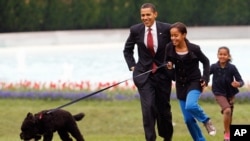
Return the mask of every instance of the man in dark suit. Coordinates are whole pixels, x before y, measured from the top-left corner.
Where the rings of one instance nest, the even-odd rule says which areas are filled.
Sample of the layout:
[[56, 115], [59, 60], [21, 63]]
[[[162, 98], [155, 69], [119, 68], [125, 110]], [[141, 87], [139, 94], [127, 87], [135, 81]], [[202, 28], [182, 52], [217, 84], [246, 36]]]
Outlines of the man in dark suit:
[[[172, 118], [170, 102], [171, 84], [171, 73], [166, 70], [165, 67], [159, 67], [163, 65], [164, 59], [165, 48], [166, 44], [170, 42], [170, 24], [157, 21], [156, 22], [157, 12], [154, 5], [150, 3], [146, 3], [142, 5], [140, 10], [142, 23], [131, 26], [129, 36], [127, 40], [123, 51], [125, 59], [130, 70], [133, 71], [134, 81], [135, 85], [136, 85], [140, 95], [141, 107], [142, 111], [143, 123], [146, 141], [156, 141], [156, 137], [155, 124], [157, 124], [159, 136], [163, 137], [165, 141], [171, 141], [173, 133]], [[135, 61], [134, 52], [134, 48], [137, 44], [138, 52], [138, 62]], [[148, 33], [151, 32], [151, 41], [153, 45], [152, 49], [150, 50], [149, 36]], [[138, 75], [152, 69], [152, 72], [141, 75], [138, 78]], [[155, 71], [151, 68], [155, 65], [159, 68]]]

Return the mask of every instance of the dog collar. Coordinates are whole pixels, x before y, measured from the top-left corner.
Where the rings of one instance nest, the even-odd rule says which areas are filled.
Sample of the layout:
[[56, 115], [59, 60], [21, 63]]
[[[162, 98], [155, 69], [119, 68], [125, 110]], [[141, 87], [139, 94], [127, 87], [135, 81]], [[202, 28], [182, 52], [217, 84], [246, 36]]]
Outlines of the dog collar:
[[43, 115], [41, 112], [39, 115], [39, 119], [42, 119]]

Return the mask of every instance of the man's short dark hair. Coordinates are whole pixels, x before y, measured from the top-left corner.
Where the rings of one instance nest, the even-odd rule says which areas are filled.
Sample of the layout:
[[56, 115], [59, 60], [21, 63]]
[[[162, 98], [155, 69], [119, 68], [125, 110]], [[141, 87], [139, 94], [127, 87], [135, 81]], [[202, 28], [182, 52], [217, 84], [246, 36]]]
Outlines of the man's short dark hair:
[[151, 8], [153, 12], [156, 12], [156, 9], [154, 4], [150, 3], [144, 3], [141, 7], [141, 9], [146, 8]]

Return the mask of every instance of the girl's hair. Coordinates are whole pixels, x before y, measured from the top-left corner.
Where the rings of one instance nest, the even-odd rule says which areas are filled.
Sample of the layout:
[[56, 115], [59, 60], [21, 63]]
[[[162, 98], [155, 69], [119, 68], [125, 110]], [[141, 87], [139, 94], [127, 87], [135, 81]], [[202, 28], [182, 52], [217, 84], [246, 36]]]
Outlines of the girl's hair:
[[177, 22], [173, 24], [169, 27], [171, 28], [169, 29], [176, 28], [183, 34], [187, 34], [187, 30], [186, 25], [180, 22]]
[[230, 53], [230, 49], [228, 47], [224, 46], [218, 48], [218, 54], [221, 49], [225, 49], [227, 52], [229, 56], [228, 62], [232, 62], [231, 54]]
[[156, 11], [155, 5], [154, 5], [151, 3], [144, 3], [141, 7], [141, 9], [147, 8], [151, 8], [153, 12], [157, 12]]

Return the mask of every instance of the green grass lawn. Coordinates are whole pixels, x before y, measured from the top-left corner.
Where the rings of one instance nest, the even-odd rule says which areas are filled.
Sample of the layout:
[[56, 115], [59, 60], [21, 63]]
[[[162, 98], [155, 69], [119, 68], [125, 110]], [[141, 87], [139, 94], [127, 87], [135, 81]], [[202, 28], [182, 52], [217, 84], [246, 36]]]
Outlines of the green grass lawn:
[[[78, 125], [86, 140], [87, 141], [144, 141], [144, 136], [141, 117], [140, 104], [138, 100], [126, 101], [106, 101], [88, 100], [84, 100], [79, 102], [64, 108], [64, 109], [69, 111], [73, 114], [80, 112], [84, 112], [86, 116], [83, 120], [78, 122]], [[36, 113], [41, 110], [55, 108], [69, 102], [68, 100], [39, 100], [17, 99], [0, 99], [0, 137], [0, 141], [15, 141], [19, 140], [20, 127], [23, 120], [28, 112]], [[217, 128], [217, 135], [214, 137], [209, 136], [201, 123], [200, 125], [207, 140], [208, 141], [223, 141], [223, 129], [222, 118], [219, 107], [216, 103], [202, 101], [200, 103], [207, 114], [210, 115], [214, 124]], [[187, 129], [183, 121], [177, 100], [172, 101], [173, 122], [175, 123], [173, 141], [192, 141]], [[246, 109], [249, 109], [249, 103], [247, 102], [238, 104], [236, 100], [233, 124], [250, 124], [250, 112]], [[54, 134], [54, 141], [60, 141], [58, 135]], [[159, 136], [156, 141], [163, 141]]]

